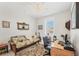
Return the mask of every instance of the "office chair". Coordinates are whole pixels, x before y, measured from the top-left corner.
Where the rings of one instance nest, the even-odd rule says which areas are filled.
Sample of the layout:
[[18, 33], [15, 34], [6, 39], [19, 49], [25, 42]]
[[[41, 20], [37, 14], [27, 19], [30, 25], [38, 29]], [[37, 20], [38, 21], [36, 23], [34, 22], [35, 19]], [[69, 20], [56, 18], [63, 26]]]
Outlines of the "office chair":
[[44, 38], [43, 36], [44, 48], [47, 49], [49, 51], [49, 55], [50, 55], [51, 43], [50, 39], [46, 36]]

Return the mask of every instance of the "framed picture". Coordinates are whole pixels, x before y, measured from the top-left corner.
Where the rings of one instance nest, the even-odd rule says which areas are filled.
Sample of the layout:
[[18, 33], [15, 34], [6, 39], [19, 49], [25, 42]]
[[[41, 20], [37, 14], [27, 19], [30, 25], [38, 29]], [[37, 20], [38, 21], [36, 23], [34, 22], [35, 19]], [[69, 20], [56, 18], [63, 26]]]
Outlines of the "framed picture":
[[10, 22], [8, 21], [2, 21], [2, 28], [10, 28]]
[[43, 29], [43, 25], [38, 25], [38, 30], [42, 30]]
[[17, 26], [18, 30], [29, 30], [29, 24], [23, 23], [19, 23], [18, 21]]
[[21, 29], [25, 28], [23, 26], [23, 23], [17, 23], [17, 28], [21, 30]]
[[24, 24], [24, 28], [25, 30], [29, 30], [29, 24]]
[[0, 20], [0, 29], [2, 26], [2, 22]]

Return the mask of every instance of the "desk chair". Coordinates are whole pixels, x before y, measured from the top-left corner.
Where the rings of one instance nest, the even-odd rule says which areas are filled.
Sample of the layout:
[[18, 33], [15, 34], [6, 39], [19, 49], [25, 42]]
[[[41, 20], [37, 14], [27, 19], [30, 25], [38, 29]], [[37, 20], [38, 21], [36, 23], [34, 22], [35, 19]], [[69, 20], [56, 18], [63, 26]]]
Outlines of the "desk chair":
[[46, 49], [49, 51], [49, 56], [50, 54], [51, 44], [51, 40], [46, 36], [47, 37], [43, 37], [44, 47]]

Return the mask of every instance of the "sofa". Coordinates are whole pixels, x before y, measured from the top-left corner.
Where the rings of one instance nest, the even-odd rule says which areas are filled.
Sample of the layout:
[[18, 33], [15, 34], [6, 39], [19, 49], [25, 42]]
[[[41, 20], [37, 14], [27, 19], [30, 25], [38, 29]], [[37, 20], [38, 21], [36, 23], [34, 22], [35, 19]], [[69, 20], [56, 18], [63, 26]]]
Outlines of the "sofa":
[[33, 37], [29, 38], [25, 37], [27, 36], [22, 35], [18, 36], [12, 36], [10, 40], [9, 41], [11, 50], [15, 53], [15, 56], [17, 52], [25, 48], [30, 47], [30, 46], [35, 44], [39, 44], [40, 40], [38, 37], [31, 36]]

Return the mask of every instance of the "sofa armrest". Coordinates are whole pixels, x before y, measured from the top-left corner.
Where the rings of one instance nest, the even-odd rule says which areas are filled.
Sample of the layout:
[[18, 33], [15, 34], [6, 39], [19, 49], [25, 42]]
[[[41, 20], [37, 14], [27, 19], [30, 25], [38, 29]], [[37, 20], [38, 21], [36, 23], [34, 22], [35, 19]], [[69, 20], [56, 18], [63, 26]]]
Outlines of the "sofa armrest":
[[10, 47], [11, 49], [15, 54], [16, 56], [17, 49], [16, 48], [16, 44], [12, 43], [10, 43]]

